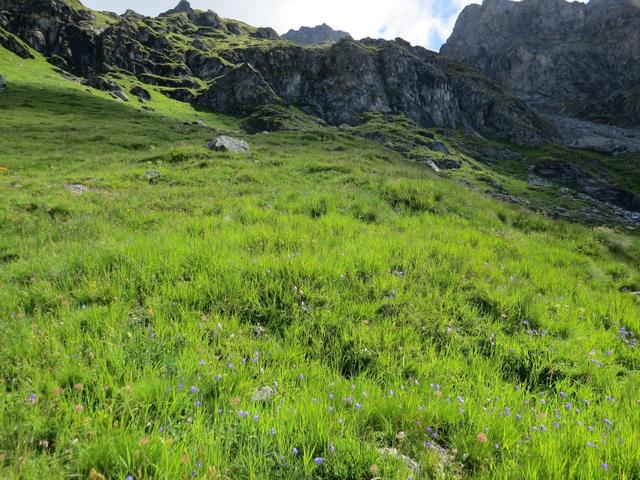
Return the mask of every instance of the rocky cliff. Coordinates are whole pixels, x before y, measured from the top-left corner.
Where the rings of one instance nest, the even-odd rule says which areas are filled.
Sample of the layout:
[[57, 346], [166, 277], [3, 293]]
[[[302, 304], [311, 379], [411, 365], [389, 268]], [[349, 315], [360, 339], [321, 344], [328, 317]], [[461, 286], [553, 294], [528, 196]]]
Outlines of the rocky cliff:
[[302, 27], [298, 30], [291, 30], [282, 36], [284, 38], [294, 43], [305, 46], [322, 44], [327, 43], [335, 43], [346, 38], [351, 38], [349, 33], [342, 31], [336, 31], [325, 23], [314, 27]]
[[185, 1], [157, 18], [144, 17], [129, 10], [122, 16], [92, 12], [73, 0], [31, 0], [26, 6], [23, 0], [0, 0], [0, 27], [49, 57], [54, 64], [86, 79], [91, 85], [111, 89], [113, 84], [102, 77], [131, 74], [144, 83], [156, 85], [168, 96], [220, 111], [243, 114], [270, 102], [289, 104], [333, 124], [357, 123], [364, 112], [401, 113], [422, 125], [469, 129], [481, 134], [503, 138], [526, 145], [536, 145], [551, 137], [548, 125], [516, 98], [504, 94], [498, 86], [478, 72], [419, 47], [413, 47], [401, 40], [387, 41], [344, 39], [335, 44], [311, 49], [293, 45], [268, 28], [256, 28], [237, 22], [223, 19], [214, 13], [195, 10]]
[[589, 121], [628, 127], [640, 127], [640, 4], [630, 0], [592, 0], [587, 4], [562, 0], [525, 0], [518, 2], [506, 0], [485, 0], [482, 5], [470, 5], [461, 13], [451, 37], [441, 49], [443, 55], [475, 67], [538, 110]]

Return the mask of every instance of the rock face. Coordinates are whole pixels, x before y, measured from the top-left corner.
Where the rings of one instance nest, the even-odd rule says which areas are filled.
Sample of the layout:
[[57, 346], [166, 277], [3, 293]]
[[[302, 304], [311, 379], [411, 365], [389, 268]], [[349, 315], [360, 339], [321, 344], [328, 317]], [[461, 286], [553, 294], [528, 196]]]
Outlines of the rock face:
[[421, 47], [413, 47], [403, 41], [366, 40], [361, 42], [345, 39], [328, 48], [310, 50], [302, 47], [275, 45], [266, 52], [260, 47], [250, 47], [228, 53], [227, 60], [234, 63], [244, 62], [253, 66], [281, 99], [287, 103], [298, 107], [306, 113], [320, 118], [334, 125], [357, 123], [365, 112], [402, 113], [422, 126], [438, 126], [450, 128], [470, 128], [483, 134], [501, 137], [523, 144], [537, 145], [551, 134], [546, 124], [517, 99], [504, 96], [497, 86], [479, 73], [444, 58]]
[[640, 8], [631, 0], [592, 0], [588, 3], [570, 2], [563, 0], [525, 0], [518, 2], [506, 0], [485, 0], [482, 5], [469, 5], [460, 15], [452, 35], [440, 51], [443, 55], [478, 68], [508, 90], [539, 110], [589, 121], [624, 126], [640, 126]]
[[224, 113], [245, 114], [251, 113], [261, 106], [279, 103], [280, 100], [259, 72], [249, 64], [243, 63], [218, 79], [214, 80], [206, 92], [197, 99], [198, 104]]
[[96, 73], [96, 66], [98, 59], [96, 52], [96, 37], [89, 27], [95, 19], [95, 15], [88, 10], [73, 8], [63, 1], [55, 0], [30, 0], [26, 3], [22, 0], [0, 0], [0, 9], [3, 25], [6, 30], [18, 36], [32, 48], [50, 57], [53, 63], [76, 74]]
[[335, 43], [343, 39], [352, 37], [347, 32], [341, 31], [336, 31], [325, 23], [314, 27], [302, 27], [298, 30], [291, 29], [287, 33], [283, 35], [283, 38], [299, 45], [306, 46], [323, 44], [328, 43]]
[[556, 126], [561, 142], [570, 147], [580, 149], [587, 149], [609, 154], [640, 153], [640, 128], [624, 128], [580, 120], [557, 115], [548, 114], [543, 117]]
[[28, 46], [14, 35], [6, 31], [3, 27], [8, 24], [8, 21], [4, 15], [0, 12], [0, 45], [19, 56], [25, 59], [30, 59], [34, 57], [29, 50]]

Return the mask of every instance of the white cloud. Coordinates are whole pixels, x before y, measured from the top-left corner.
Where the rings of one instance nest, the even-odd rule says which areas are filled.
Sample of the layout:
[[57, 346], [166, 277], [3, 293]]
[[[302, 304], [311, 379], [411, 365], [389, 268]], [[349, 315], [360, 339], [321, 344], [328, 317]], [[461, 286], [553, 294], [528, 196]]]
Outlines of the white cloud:
[[[271, 26], [282, 34], [291, 28], [298, 28], [303, 25], [312, 26], [325, 22], [334, 28], [349, 31], [355, 38], [372, 37], [394, 38], [401, 37], [415, 45], [421, 45], [435, 50], [439, 49], [441, 43], [450, 35], [459, 12], [473, 0], [292, 0], [191, 0], [193, 8], [212, 9], [224, 17], [238, 19], [257, 26]], [[100, 10], [114, 10], [120, 13], [129, 8], [148, 15], [155, 15], [176, 5], [179, 0], [140, 0], [136, 2], [132, 0], [84, 0], [87, 6]]]

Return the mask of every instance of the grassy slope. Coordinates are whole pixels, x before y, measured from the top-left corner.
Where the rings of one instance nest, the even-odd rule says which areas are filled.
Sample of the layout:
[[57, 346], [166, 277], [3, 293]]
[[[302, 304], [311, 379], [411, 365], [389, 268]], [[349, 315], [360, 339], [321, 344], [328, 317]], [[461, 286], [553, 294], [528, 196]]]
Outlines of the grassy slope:
[[[379, 447], [394, 446], [423, 466], [414, 478], [450, 477], [499, 478], [638, 478], [640, 464], [634, 448], [640, 441], [639, 353], [621, 327], [640, 332], [640, 301], [627, 290], [640, 290], [639, 238], [558, 223], [494, 201], [442, 178], [371, 142], [330, 129], [251, 136], [252, 153], [244, 158], [209, 152], [201, 147], [214, 133], [181, 124], [201, 117], [212, 126], [233, 131], [235, 123], [156, 96], [149, 114], [58, 77], [43, 60], [24, 61], [0, 49], [0, 69], [10, 86], [0, 97], [0, 379], [0, 475], [4, 478], [86, 478], [94, 468], [93, 478], [188, 478], [193, 473], [204, 478], [408, 478], [411, 473], [400, 460], [378, 454]], [[275, 400], [266, 404], [251, 402], [256, 388], [277, 383]], [[90, 189], [79, 196], [64, 189], [72, 182]], [[149, 181], [144, 172], [161, 171], [159, 181]]]

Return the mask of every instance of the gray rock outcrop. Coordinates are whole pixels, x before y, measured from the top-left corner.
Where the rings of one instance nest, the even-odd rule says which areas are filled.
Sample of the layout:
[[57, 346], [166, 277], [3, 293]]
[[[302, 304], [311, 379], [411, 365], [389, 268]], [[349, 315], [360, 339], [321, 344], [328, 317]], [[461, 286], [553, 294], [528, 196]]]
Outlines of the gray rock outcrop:
[[640, 9], [629, 0], [592, 0], [588, 3], [570, 2], [563, 0], [525, 0], [518, 2], [506, 0], [485, 0], [482, 5], [469, 5], [461, 14], [451, 36], [441, 50], [443, 55], [477, 68], [531, 106], [546, 112], [593, 122], [629, 127], [640, 126]]
[[302, 27], [298, 30], [291, 29], [287, 33], [283, 35], [283, 38], [299, 45], [306, 46], [323, 44], [328, 43], [335, 43], [346, 38], [351, 38], [350, 34], [343, 31], [335, 30], [325, 23], [314, 27]]
[[[328, 48], [312, 50], [297, 46], [275, 45], [267, 51], [257, 46], [226, 52], [226, 60], [233, 63], [247, 62], [257, 70], [276, 95], [286, 103], [298, 107], [306, 113], [320, 118], [334, 125], [359, 123], [362, 114], [369, 112], [402, 113], [422, 126], [472, 129], [484, 135], [501, 137], [521, 144], [537, 145], [553, 134], [549, 126], [517, 99], [503, 95], [499, 87], [476, 71], [450, 61], [421, 47], [413, 47], [403, 41], [366, 40], [357, 42], [347, 38]], [[245, 69], [245, 74], [254, 75]]]
[[195, 101], [201, 105], [223, 113], [245, 114], [251, 113], [261, 106], [279, 103], [280, 99], [258, 71], [249, 64], [244, 63], [214, 81], [207, 90]]

